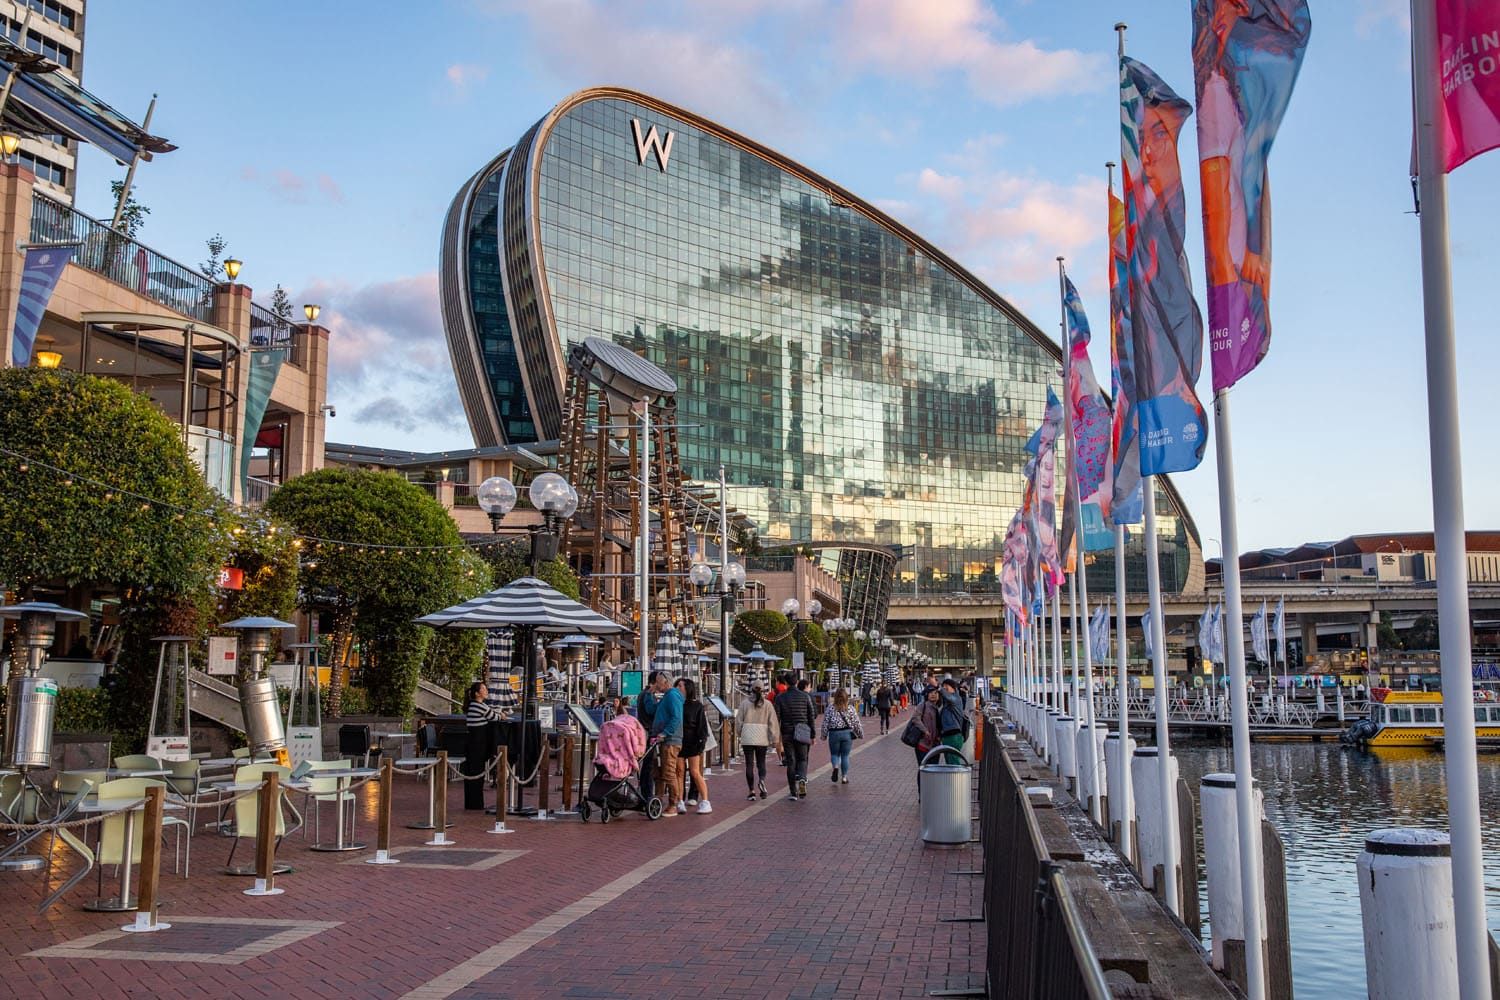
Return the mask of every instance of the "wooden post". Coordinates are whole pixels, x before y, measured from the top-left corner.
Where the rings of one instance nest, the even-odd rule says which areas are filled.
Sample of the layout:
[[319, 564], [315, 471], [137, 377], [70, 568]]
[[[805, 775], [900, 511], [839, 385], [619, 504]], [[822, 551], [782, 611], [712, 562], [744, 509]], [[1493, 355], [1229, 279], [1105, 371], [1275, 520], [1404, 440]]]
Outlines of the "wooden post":
[[1263, 872], [1265, 880], [1265, 897], [1267, 922], [1266, 987], [1268, 996], [1291, 1000], [1293, 993], [1292, 969], [1290, 947], [1284, 847], [1278, 832], [1268, 820], [1262, 819]]
[[261, 787], [257, 793], [258, 797], [256, 844], [256, 875], [254, 887], [243, 891], [248, 895], [280, 895], [284, 890], [274, 885], [274, 878], [277, 820], [280, 804], [279, 771], [272, 769], [264, 773]]
[[496, 772], [496, 786], [497, 790], [496, 809], [496, 824], [489, 832], [495, 834], [507, 834], [515, 832], [506, 827], [509, 789], [508, 748], [503, 746], [499, 750]]
[[546, 735], [543, 733], [539, 749], [540, 753], [539, 762], [536, 773], [538, 785], [538, 804], [537, 819], [543, 819], [547, 818], [550, 802], [549, 788], [550, 784], [551, 766], [549, 747]]
[[1182, 906], [1181, 920], [1201, 942], [1201, 920], [1198, 893], [1197, 815], [1190, 787], [1185, 779], [1179, 777], [1176, 786], [1179, 835], [1177, 841], [1181, 851], [1180, 864], [1180, 883], [1178, 897]]
[[455, 843], [445, 835], [448, 827], [447, 818], [448, 786], [449, 768], [447, 750], [439, 750], [435, 766], [434, 780], [432, 784], [434, 824], [435, 828], [433, 839], [425, 843], [429, 846], [448, 846]]
[[720, 766], [727, 769], [731, 754], [731, 742], [733, 731], [731, 720], [726, 718], [721, 721], [720, 754]]
[[570, 813], [573, 809], [573, 790], [572, 786], [573, 772], [573, 756], [575, 748], [574, 736], [568, 735], [563, 738], [562, 783], [561, 791], [563, 811]]
[[[161, 786], [150, 786], [145, 789], [145, 798], [142, 837], [142, 855], [139, 873], [139, 889], [135, 922], [120, 929], [132, 932], [147, 932], [170, 928], [170, 924], [160, 923], [157, 918], [165, 787]], [[134, 822], [133, 814], [127, 816], [127, 822]]]
[[392, 817], [393, 775], [393, 759], [389, 756], [382, 756], [378, 786], [379, 794], [377, 817], [377, 845], [375, 857], [366, 861], [367, 864], [396, 864], [400, 861], [390, 857], [390, 837]]

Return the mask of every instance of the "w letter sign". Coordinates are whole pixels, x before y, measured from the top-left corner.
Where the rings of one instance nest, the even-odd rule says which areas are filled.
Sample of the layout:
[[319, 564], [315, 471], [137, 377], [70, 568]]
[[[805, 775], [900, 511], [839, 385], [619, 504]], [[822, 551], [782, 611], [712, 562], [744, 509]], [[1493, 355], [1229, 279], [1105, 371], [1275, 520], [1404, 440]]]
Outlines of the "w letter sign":
[[664, 141], [653, 124], [643, 136], [639, 119], [631, 119], [631, 125], [640, 165], [645, 164], [648, 153], [654, 153], [661, 171], [665, 172], [671, 152], [674, 136], [672, 132], [666, 132]]

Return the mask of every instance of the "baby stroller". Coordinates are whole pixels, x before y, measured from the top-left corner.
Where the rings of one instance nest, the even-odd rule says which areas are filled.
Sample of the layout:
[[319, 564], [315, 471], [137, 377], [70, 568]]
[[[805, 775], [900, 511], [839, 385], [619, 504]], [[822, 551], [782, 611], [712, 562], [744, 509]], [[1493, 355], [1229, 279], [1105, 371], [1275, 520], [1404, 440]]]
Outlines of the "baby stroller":
[[651, 820], [658, 820], [663, 814], [663, 804], [661, 799], [653, 796], [648, 800], [642, 796], [639, 785], [639, 777], [642, 761], [650, 757], [649, 751], [646, 756], [637, 760], [633, 772], [622, 779], [610, 776], [603, 764], [595, 763], [595, 775], [590, 783], [584, 798], [579, 804], [579, 814], [584, 823], [588, 821], [592, 813], [597, 809], [601, 823], [607, 823], [616, 815], [626, 810], [644, 813]]

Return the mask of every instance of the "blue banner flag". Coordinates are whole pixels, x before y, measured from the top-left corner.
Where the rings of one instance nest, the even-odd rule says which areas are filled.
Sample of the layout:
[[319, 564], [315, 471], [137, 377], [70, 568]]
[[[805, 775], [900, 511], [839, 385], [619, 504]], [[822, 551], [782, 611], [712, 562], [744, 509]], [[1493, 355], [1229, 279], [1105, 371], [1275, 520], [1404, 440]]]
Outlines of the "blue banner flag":
[[250, 352], [250, 371], [243, 409], [244, 419], [240, 442], [240, 476], [242, 482], [248, 476], [253, 446], [268, 405], [271, 394], [288, 351], [283, 348]]
[[77, 243], [43, 247], [34, 247], [27, 250], [20, 288], [12, 341], [12, 365], [16, 367], [28, 367], [41, 320], [62, 272], [76, 250]]

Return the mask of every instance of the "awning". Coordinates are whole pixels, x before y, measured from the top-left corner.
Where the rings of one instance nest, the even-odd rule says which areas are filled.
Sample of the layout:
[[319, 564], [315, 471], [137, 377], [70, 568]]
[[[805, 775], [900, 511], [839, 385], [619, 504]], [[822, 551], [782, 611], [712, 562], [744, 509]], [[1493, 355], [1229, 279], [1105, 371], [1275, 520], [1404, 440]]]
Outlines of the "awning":
[[[130, 119], [58, 71], [38, 72], [34, 70], [51, 64], [38, 62], [35, 55], [7, 42], [0, 42], [0, 81], [17, 69], [3, 117], [7, 124], [29, 132], [45, 131], [59, 132], [77, 140], [90, 143], [121, 162], [130, 162], [139, 151], [144, 159], [150, 159], [151, 154], [171, 151], [176, 147], [160, 137], [152, 136]], [[46, 127], [38, 129], [38, 118]]]

